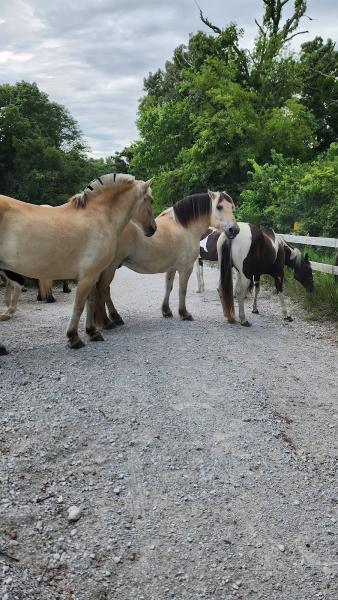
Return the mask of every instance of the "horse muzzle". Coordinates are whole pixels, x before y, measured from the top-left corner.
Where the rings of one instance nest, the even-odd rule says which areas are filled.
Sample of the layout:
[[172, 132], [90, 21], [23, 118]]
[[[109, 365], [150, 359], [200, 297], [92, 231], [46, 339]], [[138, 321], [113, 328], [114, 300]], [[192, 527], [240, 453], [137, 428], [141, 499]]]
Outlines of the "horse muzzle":
[[223, 229], [225, 234], [226, 234], [229, 239], [234, 239], [238, 234], [240, 230], [239, 226], [237, 225], [232, 224], [230, 225], [224, 225]]
[[145, 232], [145, 236], [148, 237], [149, 237], [153, 236], [156, 231], [157, 227], [156, 223], [153, 224], [155, 225], [150, 225], [146, 228]]

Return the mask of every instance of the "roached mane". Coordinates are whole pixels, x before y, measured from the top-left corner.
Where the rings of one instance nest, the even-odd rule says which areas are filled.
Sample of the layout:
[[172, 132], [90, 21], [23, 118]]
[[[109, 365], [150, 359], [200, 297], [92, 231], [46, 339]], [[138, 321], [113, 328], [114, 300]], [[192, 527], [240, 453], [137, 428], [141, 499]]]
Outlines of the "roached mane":
[[193, 221], [198, 220], [202, 215], [210, 214], [211, 208], [211, 200], [208, 193], [201, 193], [199, 194], [194, 194], [186, 197], [174, 204], [173, 208], [175, 216], [179, 222], [182, 226], [186, 227]]
[[133, 175], [116, 173], [111, 173], [98, 177], [89, 183], [83, 191], [79, 193], [74, 195], [69, 201], [73, 204], [75, 208], [86, 208], [89, 198], [96, 196], [99, 191], [100, 193], [103, 189], [110, 188], [122, 183], [131, 183], [135, 181], [135, 177]]

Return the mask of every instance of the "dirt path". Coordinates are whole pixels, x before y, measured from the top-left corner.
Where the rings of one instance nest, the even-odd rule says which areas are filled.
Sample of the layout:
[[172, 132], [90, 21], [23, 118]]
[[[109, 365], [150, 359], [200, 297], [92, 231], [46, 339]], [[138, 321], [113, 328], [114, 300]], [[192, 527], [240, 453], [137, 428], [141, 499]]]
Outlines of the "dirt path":
[[[252, 329], [225, 324], [215, 290], [218, 271], [206, 268], [207, 292], [196, 295], [193, 276], [187, 303], [196, 320], [191, 323], [162, 319], [159, 309], [163, 291], [163, 276], [141, 276], [121, 268], [114, 286], [117, 307], [126, 321], [126, 326], [105, 334], [105, 343], [88, 344], [82, 351], [69, 351], [64, 342], [72, 298], [57, 291], [56, 305], [38, 305], [31, 290], [24, 295], [16, 318], [1, 325], [1, 340], [6, 342], [11, 355], [0, 359], [0, 488], [0, 587], [3, 600], [105, 600], [228, 599], [303, 600], [338, 598], [337, 509], [337, 373], [338, 355], [334, 327], [306, 322], [300, 309], [293, 307], [294, 323], [282, 323], [278, 304], [271, 291], [264, 290], [260, 306], [262, 315], [251, 315]], [[83, 510], [79, 521], [69, 524], [66, 510], [74, 504]], [[177, 293], [174, 289], [172, 305], [177, 316]]]

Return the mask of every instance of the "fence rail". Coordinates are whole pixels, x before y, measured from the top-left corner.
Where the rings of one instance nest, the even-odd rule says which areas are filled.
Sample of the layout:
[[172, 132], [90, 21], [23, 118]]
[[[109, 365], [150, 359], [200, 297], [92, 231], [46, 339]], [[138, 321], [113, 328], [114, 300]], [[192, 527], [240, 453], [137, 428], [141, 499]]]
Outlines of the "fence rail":
[[[309, 236], [305, 236], [289, 234], [281, 234], [284, 239], [288, 242], [299, 244], [318, 246], [333, 248], [338, 249], [338, 239], [334, 238], [313, 237]], [[311, 261], [311, 266], [313, 270], [321, 272], [327, 273], [338, 276], [338, 266], [322, 263]], [[337, 255], [338, 258], [338, 252]]]

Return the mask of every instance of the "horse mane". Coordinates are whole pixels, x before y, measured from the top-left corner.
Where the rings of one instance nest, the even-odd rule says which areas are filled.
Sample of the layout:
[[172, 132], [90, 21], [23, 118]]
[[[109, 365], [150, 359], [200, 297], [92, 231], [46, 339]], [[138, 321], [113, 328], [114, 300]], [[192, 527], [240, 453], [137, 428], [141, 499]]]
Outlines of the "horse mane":
[[76, 208], [84, 208], [88, 205], [88, 200], [97, 196], [102, 190], [109, 188], [125, 183], [132, 183], [135, 181], [135, 177], [129, 174], [113, 173], [99, 176], [89, 183], [83, 191], [70, 198], [69, 202]]
[[293, 269], [297, 266], [300, 266], [302, 258], [302, 254], [300, 250], [289, 243], [280, 235], [277, 235], [278, 241], [284, 246], [285, 254], [285, 263]]
[[188, 196], [180, 200], [173, 205], [173, 209], [175, 216], [179, 222], [182, 226], [186, 227], [193, 221], [198, 220], [202, 216], [210, 213], [211, 207], [211, 200], [208, 193], [200, 193]]

